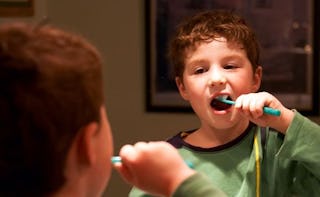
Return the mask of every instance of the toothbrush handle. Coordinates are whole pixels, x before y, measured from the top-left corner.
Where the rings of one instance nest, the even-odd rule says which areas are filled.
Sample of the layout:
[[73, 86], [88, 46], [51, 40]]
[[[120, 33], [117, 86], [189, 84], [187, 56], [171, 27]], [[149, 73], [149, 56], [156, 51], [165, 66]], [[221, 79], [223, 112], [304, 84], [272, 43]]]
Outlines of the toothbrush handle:
[[[120, 156], [113, 156], [112, 158], [111, 156], [111, 161], [113, 164], [116, 163], [121, 163], [122, 161]], [[192, 169], [194, 168], [194, 167], [193, 163], [189, 161], [185, 161], [186, 165]]]
[[263, 109], [264, 113], [275, 116], [280, 116], [281, 113], [280, 110], [271, 108], [269, 107], [264, 107]]

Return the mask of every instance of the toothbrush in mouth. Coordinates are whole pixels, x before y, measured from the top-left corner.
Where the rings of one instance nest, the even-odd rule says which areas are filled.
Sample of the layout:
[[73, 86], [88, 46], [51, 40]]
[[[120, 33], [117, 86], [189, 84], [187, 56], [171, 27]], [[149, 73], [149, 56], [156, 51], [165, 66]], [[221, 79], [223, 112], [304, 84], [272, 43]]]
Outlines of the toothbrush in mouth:
[[[266, 115], [267, 114], [275, 116], [280, 116], [281, 113], [280, 110], [271, 108], [269, 107], [263, 107], [263, 111]], [[235, 103], [234, 101], [230, 100], [227, 99], [222, 97], [219, 97], [216, 99], [222, 102], [230, 105], [234, 105]]]

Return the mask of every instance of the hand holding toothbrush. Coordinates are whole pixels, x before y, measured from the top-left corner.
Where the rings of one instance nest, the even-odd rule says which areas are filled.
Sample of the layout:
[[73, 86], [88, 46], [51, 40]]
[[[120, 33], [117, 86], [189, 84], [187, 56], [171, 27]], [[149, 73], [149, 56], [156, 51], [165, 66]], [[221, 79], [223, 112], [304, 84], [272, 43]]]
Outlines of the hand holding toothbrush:
[[[163, 141], [161, 142], [139, 142], [134, 145], [126, 145], [121, 148], [119, 155], [121, 157], [113, 157], [114, 168], [121, 174], [125, 181], [153, 195], [170, 196], [184, 180], [195, 173], [195, 171], [191, 169], [181, 157], [176, 149], [168, 143]], [[159, 184], [159, 182], [165, 183], [167, 184]]]
[[226, 100], [224, 99], [219, 99], [223, 102], [234, 105], [234, 108], [241, 112], [246, 116], [253, 122], [263, 127], [268, 126], [274, 128], [280, 132], [285, 133], [291, 122], [294, 116], [294, 112], [291, 110], [284, 107], [278, 99], [269, 93], [265, 92], [260, 92], [256, 93], [252, 93], [240, 95], [235, 101]]

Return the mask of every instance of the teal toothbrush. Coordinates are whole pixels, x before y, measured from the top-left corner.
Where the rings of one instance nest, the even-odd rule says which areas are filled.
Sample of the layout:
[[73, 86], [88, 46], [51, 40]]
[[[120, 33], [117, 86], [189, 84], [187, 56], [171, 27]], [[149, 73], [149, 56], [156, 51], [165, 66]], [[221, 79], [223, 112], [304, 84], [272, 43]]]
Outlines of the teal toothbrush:
[[[280, 116], [281, 113], [280, 110], [271, 108], [269, 107], [263, 107], [263, 111], [266, 115], [267, 114], [275, 116]], [[218, 98], [218, 100], [222, 102], [227, 104], [234, 105], [235, 103], [234, 101], [225, 99], [226, 98]]]
[[[111, 161], [113, 164], [116, 163], [121, 163], [122, 161], [120, 156], [113, 156], [112, 158], [111, 156]], [[188, 161], [185, 161], [185, 162], [189, 167], [193, 169], [194, 167], [192, 163]]]

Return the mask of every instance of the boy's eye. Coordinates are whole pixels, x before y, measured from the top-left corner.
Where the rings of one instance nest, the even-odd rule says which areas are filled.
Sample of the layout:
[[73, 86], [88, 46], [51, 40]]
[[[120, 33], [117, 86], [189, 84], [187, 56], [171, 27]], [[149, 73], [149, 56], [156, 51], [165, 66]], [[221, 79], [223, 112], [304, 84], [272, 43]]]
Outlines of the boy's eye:
[[235, 69], [237, 67], [234, 65], [228, 64], [224, 66], [224, 69]]
[[196, 74], [200, 74], [205, 72], [205, 69], [203, 68], [199, 68], [195, 69], [194, 73]]

